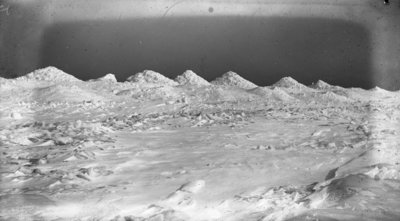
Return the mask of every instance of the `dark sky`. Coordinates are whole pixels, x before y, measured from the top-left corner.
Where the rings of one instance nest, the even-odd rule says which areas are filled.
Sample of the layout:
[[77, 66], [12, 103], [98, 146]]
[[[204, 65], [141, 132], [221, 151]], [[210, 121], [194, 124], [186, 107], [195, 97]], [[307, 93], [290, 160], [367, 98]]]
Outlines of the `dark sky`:
[[23, 75], [33, 70], [51, 65], [61, 69], [84, 80], [99, 77], [111, 72], [121, 81], [131, 75], [146, 69], [155, 70], [172, 79], [186, 70], [191, 69], [209, 81], [231, 70], [261, 86], [270, 85], [285, 76], [290, 76], [305, 84], [321, 79], [329, 83], [349, 87], [359, 87], [368, 88], [378, 86], [391, 90], [400, 90], [400, 64], [398, 60], [400, 49], [400, 0], [393, 0], [389, 6], [374, 0], [335, 1], [282, 0], [267, 0], [261, 2], [257, 0], [220, 1], [210, 0], [114, 0], [0, 0], [0, 7], [8, 7], [8, 12], [0, 10], [0, 77], [14, 77]]
[[308, 84], [319, 79], [343, 86], [358, 86], [367, 88], [373, 86], [370, 67], [371, 52], [369, 34], [362, 26], [340, 20], [317, 18], [249, 17], [169, 17], [160, 19], [155, 18], [101, 21], [86, 21], [57, 23], [44, 30], [41, 50], [40, 67], [53, 65], [82, 79], [96, 78], [110, 72], [115, 74], [119, 80], [125, 80], [128, 76], [145, 69], [151, 69], [173, 78], [187, 69], [191, 69], [208, 80], [211, 80], [230, 70], [234, 71], [259, 85], [270, 85], [283, 76], [291, 76], [303, 83]]

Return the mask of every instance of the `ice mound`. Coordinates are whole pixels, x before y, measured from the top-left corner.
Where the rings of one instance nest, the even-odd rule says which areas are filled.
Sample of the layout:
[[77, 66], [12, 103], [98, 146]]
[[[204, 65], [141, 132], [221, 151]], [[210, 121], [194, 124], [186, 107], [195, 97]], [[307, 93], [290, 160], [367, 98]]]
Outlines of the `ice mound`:
[[[348, 95], [345, 88], [338, 86], [329, 84], [321, 80], [318, 80], [318, 81], [311, 84], [310, 87], [310, 88], [318, 90], [334, 92], [332, 93], [327, 93], [326, 95], [334, 99], [339, 100], [348, 99]], [[334, 97], [337, 95], [339, 97]]]
[[249, 92], [263, 97], [268, 99], [271, 98], [275, 100], [282, 101], [292, 101], [297, 99], [293, 97], [283, 90], [279, 88], [271, 88], [273, 89], [266, 87], [259, 87], [249, 90]]
[[271, 86], [276, 87], [278, 87], [292, 89], [309, 89], [306, 86], [300, 83], [294, 79], [290, 77], [284, 77]]
[[375, 93], [386, 94], [390, 94], [391, 92], [382, 88], [381, 88], [377, 86], [375, 86], [375, 87], [369, 90], [370, 91]]
[[206, 86], [210, 85], [210, 83], [190, 70], [186, 70], [183, 74], [176, 77], [175, 80], [177, 82], [181, 85], [201, 86]]
[[104, 76], [97, 79], [91, 80], [89, 81], [106, 81], [113, 82], [117, 82], [117, 80], [114, 74], [109, 73], [105, 75]]
[[258, 86], [251, 82], [243, 78], [236, 73], [231, 71], [228, 72], [217, 78], [211, 82], [212, 84], [217, 85], [226, 86], [237, 87], [248, 90], [248, 89], [252, 89], [258, 87]]
[[318, 82], [311, 83], [313, 84], [309, 87], [316, 89], [329, 89], [333, 86], [321, 80], [316, 81]]
[[34, 100], [38, 102], [72, 102], [93, 101], [98, 101], [104, 99], [98, 95], [94, 92], [87, 90], [85, 90], [77, 86], [73, 85], [68, 85], [56, 84], [58, 85], [47, 86], [49, 87], [36, 88], [33, 93], [31, 97]]
[[297, 99], [289, 94], [285, 91], [279, 88], [274, 88], [272, 89], [273, 95], [274, 97], [279, 100], [284, 101], [292, 101], [297, 100]]
[[163, 85], [176, 86], [178, 83], [164, 76], [157, 72], [149, 70], [144, 70], [143, 72], [135, 73], [137, 74], [131, 76], [127, 78], [127, 81], [132, 82], [143, 84], [159, 84]]
[[80, 81], [80, 80], [69, 74], [68, 74], [57, 68], [52, 66], [36, 70], [21, 77], [17, 78], [17, 80], [31, 80], [42, 81], [63, 82], [75, 82]]
[[335, 93], [330, 91], [324, 93], [322, 93], [320, 97], [324, 100], [327, 101], [333, 101], [344, 102], [349, 101], [349, 98], [346, 97]]

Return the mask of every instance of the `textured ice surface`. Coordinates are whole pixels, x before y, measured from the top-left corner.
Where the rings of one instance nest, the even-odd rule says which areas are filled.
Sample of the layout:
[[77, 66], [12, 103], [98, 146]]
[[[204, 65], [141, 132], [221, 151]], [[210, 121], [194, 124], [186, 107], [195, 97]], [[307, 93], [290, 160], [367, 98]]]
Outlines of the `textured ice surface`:
[[379, 89], [342, 88], [319, 81], [309, 88], [289, 77], [283, 78], [272, 86], [260, 87], [231, 72], [210, 83], [188, 70], [173, 81], [155, 72], [147, 71], [131, 76], [127, 82], [115, 82], [115, 76], [107, 75], [100, 80], [83, 82], [53, 67], [35, 71], [19, 79], [0, 79], [0, 156], [1, 168], [0, 219], [27, 220], [276, 220], [400, 220], [399, 149], [400, 93]]

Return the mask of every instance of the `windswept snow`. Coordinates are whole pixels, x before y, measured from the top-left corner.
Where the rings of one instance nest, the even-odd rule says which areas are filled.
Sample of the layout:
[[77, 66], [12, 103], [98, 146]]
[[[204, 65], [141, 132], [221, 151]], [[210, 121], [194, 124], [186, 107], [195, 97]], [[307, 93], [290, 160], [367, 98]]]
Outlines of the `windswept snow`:
[[217, 78], [211, 82], [212, 84], [217, 85], [225, 86], [236, 87], [244, 89], [252, 89], [257, 87], [258, 86], [240, 76], [237, 73], [230, 71], [220, 76], [222, 77]]

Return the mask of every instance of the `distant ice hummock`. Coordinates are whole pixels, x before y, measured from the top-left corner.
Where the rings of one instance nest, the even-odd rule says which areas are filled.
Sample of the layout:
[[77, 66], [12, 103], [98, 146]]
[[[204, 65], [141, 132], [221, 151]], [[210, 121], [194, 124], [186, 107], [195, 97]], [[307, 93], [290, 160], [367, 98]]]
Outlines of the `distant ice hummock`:
[[297, 99], [293, 97], [283, 90], [278, 87], [272, 88], [272, 89], [268, 87], [259, 87], [249, 90], [249, 92], [253, 93], [266, 98], [270, 98], [281, 101], [293, 101]]
[[94, 80], [95, 81], [106, 81], [113, 82], [117, 82], [117, 80], [114, 74], [110, 73], [109, 73], [105, 75], [104, 76]]
[[332, 85], [329, 84], [321, 80], [317, 80], [319, 81], [312, 83], [310, 87], [316, 89], [328, 89], [332, 88]]
[[212, 81], [211, 83], [216, 85], [227, 86], [236, 87], [248, 90], [248, 89], [252, 89], [258, 87], [257, 85], [243, 78], [236, 73], [231, 71], [230, 71], [226, 73]]
[[371, 87], [370, 91], [378, 93], [390, 93], [390, 91], [384, 89], [377, 86], [376, 86], [372, 88]]
[[23, 80], [33, 80], [44, 81], [65, 82], [69, 82], [80, 81], [80, 80], [69, 74], [68, 74], [57, 68], [52, 66], [36, 70], [16, 79]]
[[292, 89], [304, 89], [308, 88], [304, 85], [300, 83], [294, 79], [290, 77], [283, 77], [283, 78], [279, 80], [279, 81], [272, 85], [272, 86], [277, 87], [287, 88]]
[[176, 86], [178, 83], [168, 78], [157, 72], [150, 70], [144, 70], [143, 72], [135, 73], [137, 74], [131, 76], [127, 78], [127, 81], [132, 82], [146, 84], [158, 84], [172, 86]]
[[342, 95], [340, 95], [330, 91], [326, 91], [328, 92], [325, 92], [321, 94], [321, 98], [325, 100], [326, 101], [337, 101], [342, 102], [351, 101], [350, 99]]
[[176, 77], [175, 80], [177, 82], [181, 85], [202, 86], [206, 86], [210, 85], [210, 83], [201, 77], [196, 74], [191, 70], [186, 70], [184, 73]]

